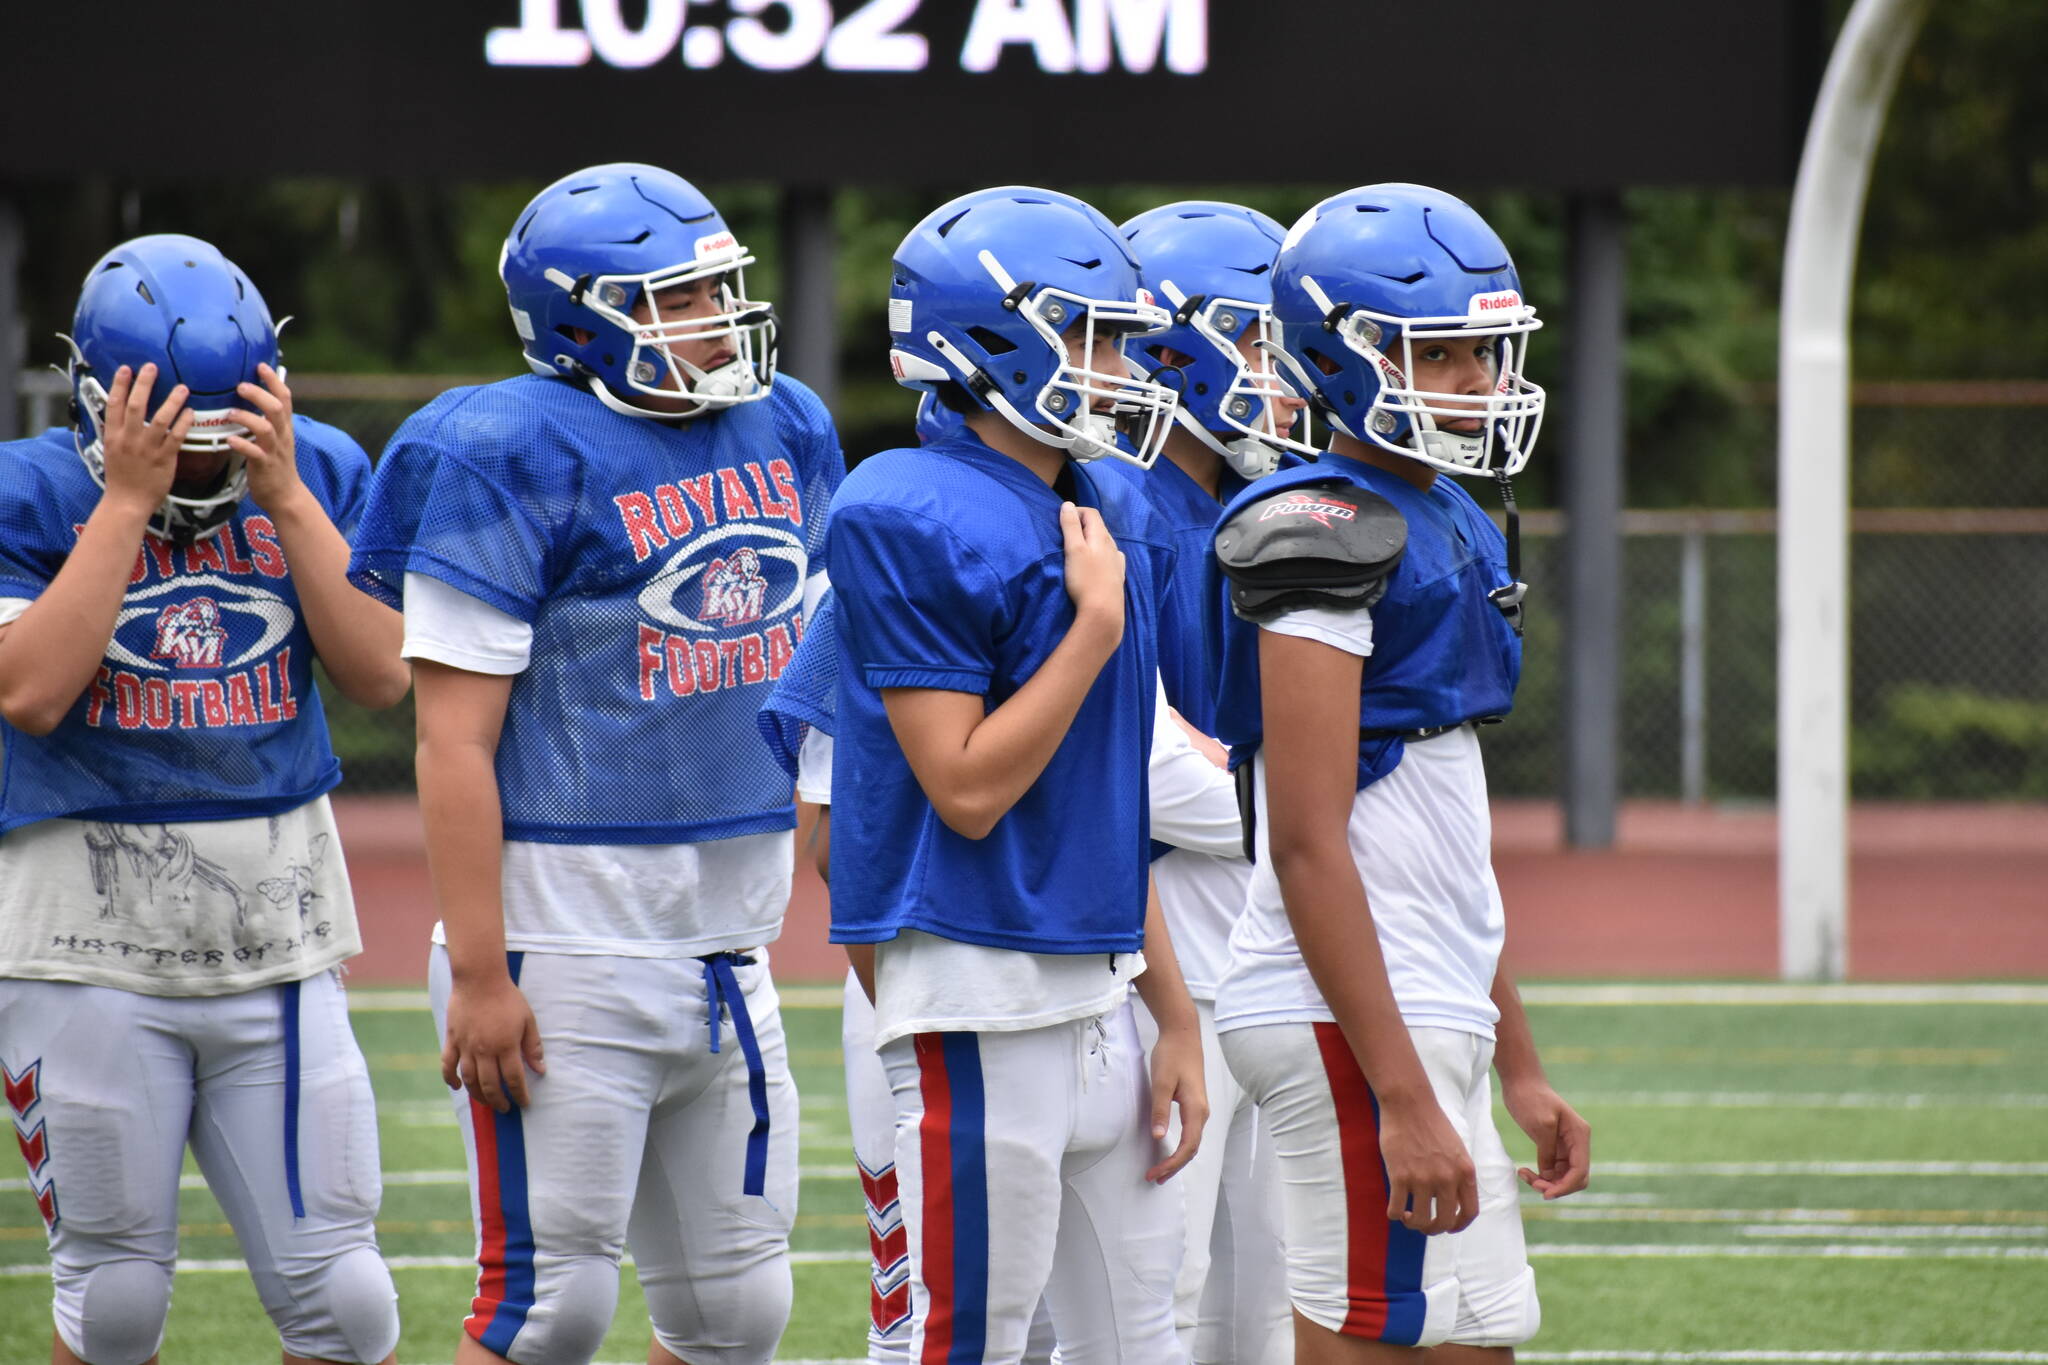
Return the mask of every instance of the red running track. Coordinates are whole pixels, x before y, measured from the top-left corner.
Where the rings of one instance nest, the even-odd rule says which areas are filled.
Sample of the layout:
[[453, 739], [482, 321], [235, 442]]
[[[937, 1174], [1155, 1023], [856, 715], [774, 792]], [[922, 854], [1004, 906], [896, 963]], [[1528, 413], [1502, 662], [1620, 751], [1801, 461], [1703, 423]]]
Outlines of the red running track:
[[[1561, 812], [1553, 802], [1517, 801], [1495, 805], [1495, 864], [1508, 908], [1510, 962], [1521, 977], [1768, 978], [1777, 974], [1775, 815], [1767, 808], [1728, 810], [1646, 802], [1624, 804], [1615, 849], [1591, 854], [1563, 848]], [[1850, 975], [1870, 981], [2048, 977], [2048, 805], [1869, 805], [1852, 810]], [[356, 984], [421, 983], [434, 911], [415, 803], [411, 797], [355, 797], [334, 801], [367, 946], [351, 972]], [[844, 974], [844, 956], [826, 941], [826, 891], [807, 866], [801, 866], [785, 932], [772, 951], [782, 980], [830, 980]]]

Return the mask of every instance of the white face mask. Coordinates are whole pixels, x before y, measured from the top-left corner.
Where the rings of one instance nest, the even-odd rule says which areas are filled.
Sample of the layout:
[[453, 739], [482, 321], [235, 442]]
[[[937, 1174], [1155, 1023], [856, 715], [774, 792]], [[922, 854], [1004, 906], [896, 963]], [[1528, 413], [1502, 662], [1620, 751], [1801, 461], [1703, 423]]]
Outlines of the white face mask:
[[[1534, 447], [1546, 401], [1545, 390], [1523, 377], [1527, 335], [1543, 326], [1534, 309], [1512, 291], [1473, 295], [1465, 316], [1402, 317], [1356, 308], [1345, 313], [1334, 329], [1343, 344], [1375, 369], [1380, 391], [1363, 416], [1362, 431], [1337, 422], [1350, 435], [1453, 474], [1520, 473]], [[1416, 351], [1432, 340], [1468, 340], [1494, 338], [1493, 389], [1482, 396], [1420, 389], [1412, 384]], [[1327, 314], [1335, 307], [1313, 278], [1303, 277], [1303, 288]], [[1479, 418], [1479, 430], [1466, 434], [1445, 428], [1446, 422]]]
[[[762, 399], [771, 391], [776, 365], [777, 331], [772, 304], [745, 298], [744, 268], [756, 259], [738, 244], [729, 244], [689, 263], [639, 275], [610, 275], [593, 278], [584, 290], [581, 304], [622, 330], [634, 344], [624, 366], [623, 381], [629, 390], [652, 397], [683, 400], [694, 405], [681, 412], [642, 407], [613, 394], [602, 382], [592, 380], [592, 390], [613, 409], [632, 415], [668, 418], [686, 417]], [[685, 283], [714, 278], [718, 304], [714, 312], [686, 317], [663, 317], [660, 304], [661, 292]], [[673, 344], [708, 342], [729, 339], [734, 357], [716, 368], [704, 369], [673, 354]], [[635, 297], [647, 300], [649, 318], [640, 322], [628, 310]], [[577, 282], [561, 272], [550, 269], [547, 278], [568, 290]]]
[[[1178, 397], [1173, 387], [1149, 379], [1127, 354], [1131, 339], [1164, 331], [1172, 317], [1142, 292], [1138, 301], [1092, 298], [1047, 286], [1023, 302], [1017, 310], [1060, 362], [1052, 377], [1031, 400], [1031, 411], [1021, 411], [997, 390], [985, 398], [1019, 430], [1084, 462], [1108, 456], [1148, 469], [1160, 455], [1170, 431]], [[1122, 372], [1094, 369], [1098, 338], [1113, 335]], [[989, 251], [982, 251], [979, 260], [1006, 294], [1016, 290], [1016, 282]], [[1066, 342], [1067, 335], [1078, 335], [1079, 359], [1075, 359]]]
[[[1188, 317], [1188, 325], [1232, 367], [1233, 378], [1216, 403], [1217, 416], [1229, 435], [1224, 437], [1204, 426], [1184, 404], [1176, 413], [1176, 422], [1226, 461], [1239, 476], [1254, 480], [1276, 469], [1285, 450], [1314, 455], [1314, 449], [1281, 426], [1282, 404], [1297, 397], [1296, 390], [1283, 379], [1274, 358], [1277, 336], [1271, 305], [1211, 296]], [[1248, 329], [1260, 358], [1248, 361], [1237, 341]], [[1188, 300], [1167, 282], [1161, 286], [1174, 308], [1182, 308]]]

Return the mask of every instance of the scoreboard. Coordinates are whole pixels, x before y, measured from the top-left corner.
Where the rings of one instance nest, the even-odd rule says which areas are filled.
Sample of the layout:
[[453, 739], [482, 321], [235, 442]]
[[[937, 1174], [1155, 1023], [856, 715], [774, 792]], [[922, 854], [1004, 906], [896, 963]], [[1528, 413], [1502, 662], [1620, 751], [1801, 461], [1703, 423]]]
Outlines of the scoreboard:
[[1587, 189], [1639, 184], [1789, 185], [1819, 72], [1824, 20], [1819, 0], [1457, 0], [408, 0], [207, 0], [101, 7], [23, 0], [0, 7], [0, 84], [10, 101], [0, 178], [234, 176], [297, 173], [408, 177], [548, 176], [601, 159], [648, 159], [694, 177], [804, 183], [954, 184], [1005, 179], [1081, 183], [1142, 178], [1233, 183], [1425, 179], [1475, 186]]

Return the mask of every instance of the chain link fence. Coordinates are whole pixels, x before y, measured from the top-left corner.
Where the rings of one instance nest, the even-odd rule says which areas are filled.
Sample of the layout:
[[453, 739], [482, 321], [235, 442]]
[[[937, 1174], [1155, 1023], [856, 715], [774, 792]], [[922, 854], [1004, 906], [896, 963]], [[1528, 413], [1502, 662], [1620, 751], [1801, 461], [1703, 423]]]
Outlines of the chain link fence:
[[[1851, 724], [1852, 791], [1858, 798], [2048, 800], [2048, 383], [1859, 386], [1853, 468]], [[1625, 593], [1619, 784], [1624, 796], [1702, 801], [1770, 801], [1775, 790], [1776, 513], [1753, 511], [1633, 511], [1623, 517]], [[1485, 732], [1491, 788], [1502, 796], [1555, 796], [1563, 769], [1563, 518], [1538, 509], [1524, 515], [1525, 576], [1532, 584], [1524, 677], [1513, 718]], [[374, 456], [411, 410], [466, 377], [294, 375], [300, 410], [352, 433]], [[414, 735], [410, 699], [387, 712], [365, 712], [326, 689], [328, 715], [352, 791], [409, 789]], [[55, 374], [23, 376], [30, 431], [64, 421], [65, 389]], [[1877, 506], [1904, 493], [1914, 506]]]

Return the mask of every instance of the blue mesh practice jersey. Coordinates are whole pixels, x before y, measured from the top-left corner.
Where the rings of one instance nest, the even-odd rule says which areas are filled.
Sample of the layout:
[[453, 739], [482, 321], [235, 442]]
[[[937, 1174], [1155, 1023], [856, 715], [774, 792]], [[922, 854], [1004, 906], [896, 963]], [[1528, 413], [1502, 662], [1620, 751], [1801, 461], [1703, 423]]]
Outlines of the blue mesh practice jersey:
[[815, 606], [812, 619], [790, 665], [774, 685], [756, 718], [760, 731], [779, 765], [793, 778], [797, 777], [804, 741], [812, 727], [832, 735], [837, 685], [837, 612], [835, 594], [828, 588]]
[[1225, 504], [1249, 485], [1225, 464], [1219, 485], [1220, 502], [1170, 459], [1162, 456], [1149, 471], [1117, 461], [1113, 471], [1128, 477], [1150, 503], [1158, 522], [1172, 538], [1177, 563], [1188, 569], [1173, 576], [1162, 599], [1159, 632], [1160, 674], [1170, 705], [1203, 734], [1214, 735], [1219, 654], [1207, 628], [1203, 576], [1200, 571]]
[[697, 842], [793, 827], [791, 783], [759, 741], [755, 713], [802, 638], [804, 588], [822, 546], [828, 505], [844, 469], [835, 431], [822, 402], [797, 380], [781, 375], [767, 398], [673, 425], [617, 413], [566, 380], [531, 376], [448, 392], [412, 416], [394, 436], [379, 464], [356, 543], [350, 578], [372, 594], [401, 607], [407, 571], [438, 579], [533, 626], [530, 665], [514, 681], [495, 762], [507, 839], [584, 845]]
[[[274, 525], [253, 498], [244, 498], [223, 530], [188, 547], [145, 535], [102, 665], [59, 725], [42, 737], [4, 727], [5, 777], [0, 786], [0, 831], [55, 817], [148, 823], [237, 819], [288, 811], [331, 789], [341, 779], [311, 671], [313, 648]], [[42, 435], [0, 445], [0, 597], [37, 598], [60, 571], [102, 493], [79, 457], [71, 430], [53, 427]], [[295, 415], [296, 460], [301, 480], [346, 537], [361, 514], [370, 462], [355, 441], [334, 427]]]
[[1044, 772], [983, 840], [967, 840], [944, 825], [922, 791], [891, 731], [879, 691], [887, 687], [934, 688], [978, 694], [992, 711], [1026, 683], [1063, 638], [1074, 617], [1065, 584], [1059, 492], [961, 427], [924, 447], [879, 453], [854, 470], [835, 509], [830, 556], [839, 645], [834, 768], [833, 940], [877, 943], [909, 928], [988, 947], [1043, 953], [1127, 952], [1142, 946], [1147, 871], [1147, 771], [1156, 687], [1156, 615], [1174, 561], [1171, 545], [1131, 483], [1087, 466], [1068, 465], [1074, 502], [1098, 508], [1126, 557], [1125, 632]]
[[[1361, 730], [1411, 732], [1508, 714], [1521, 669], [1521, 641], [1487, 594], [1509, 583], [1503, 534], [1454, 477], [1439, 476], [1426, 491], [1391, 472], [1326, 451], [1316, 463], [1271, 474], [1240, 493], [1224, 511], [1227, 518], [1249, 503], [1299, 485], [1340, 478], [1385, 497], [1407, 521], [1407, 546], [1382, 598], [1370, 611], [1374, 649], [1363, 664]], [[1228, 604], [1228, 585], [1212, 552], [1206, 558], [1205, 599], [1223, 646], [1216, 736], [1231, 748], [1233, 767], [1251, 755], [1262, 738], [1257, 626], [1236, 616]], [[1399, 766], [1405, 746], [1399, 738], [1360, 739], [1358, 786], [1361, 790]]]

